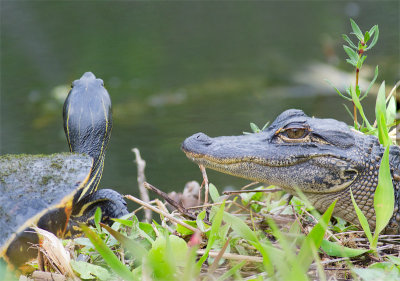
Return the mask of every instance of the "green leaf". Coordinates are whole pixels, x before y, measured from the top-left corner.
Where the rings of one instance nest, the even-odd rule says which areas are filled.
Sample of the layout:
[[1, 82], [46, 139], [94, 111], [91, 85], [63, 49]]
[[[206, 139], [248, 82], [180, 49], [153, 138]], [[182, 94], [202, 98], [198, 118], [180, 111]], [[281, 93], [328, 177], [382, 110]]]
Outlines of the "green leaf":
[[396, 103], [395, 98], [393, 95], [389, 100], [386, 111], [386, 122], [387, 124], [391, 124], [395, 121], [396, 115]]
[[269, 121], [267, 121], [264, 126], [263, 126], [261, 130], [264, 131], [267, 127], [269, 125]]
[[113, 229], [107, 225], [102, 223], [101, 222], [101, 226], [107, 230], [114, 238], [120, 242], [122, 246], [126, 249], [140, 262], [141, 262], [143, 257], [147, 256], [147, 250], [138, 242], [127, 237], [121, 233]]
[[366, 249], [355, 249], [343, 246], [337, 243], [332, 242], [324, 239], [321, 244], [321, 246], [322, 250], [330, 256], [341, 257], [353, 257], [361, 255], [369, 251]]
[[201, 257], [197, 264], [199, 269], [207, 258], [210, 250], [214, 243], [218, 237], [219, 229], [221, 225], [224, 214], [225, 202], [223, 202], [217, 212], [213, 219], [213, 220], [208, 241], [205, 251], [204, 255]]
[[343, 105], [345, 108], [345, 109], [351, 117], [352, 120], [354, 120], [353, 114], [350, 110], [347, 105], [343, 104]]
[[[170, 259], [173, 260], [176, 265], [180, 266], [184, 266], [186, 263], [186, 258], [188, 251], [188, 247], [186, 241], [183, 239], [174, 235], [170, 235], [166, 237], [161, 236], [156, 239], [152, 246], [152, 248], [149, 252], [149, 259], [152, 254], [159, 255], [157, 258], [161, 262], [165, 262]], [[172, 251], [168, 254], [168, 245]]]
[[[371, 44], [364, 50], [366, 51], [372, 48], [376, 44], [379, 37], [379, 30], [378, 25], [376, 25], [372, 28], [371, 27], [370, 33], [371, 37], [372, 35], [373, 37]], [[372, 33], [371, 31], [373, 29]]]
[[204, 219], [206, 215], [206, 210], [204, 210], [198, 214], [196, 218], [196, 224], [198, 229], [200, 229], [200, 231], [205, 232], [208, 230], [209, 226], [204, 223]]
[[129, 280], [135, 280], [135, 276], [133, 274], [113, 253], [96, 233], [90, 229], [87, 225], [81, 224], [80, 226], [84, 233], [88, 237], [99, 253], [114, 272], [120, 276], [124, 279]]
[[350, 39], [346, 34], [342, 34], [342, 37], [350, 46], [351, 47], [355, 49], [357, 49], [357, 47]]
[[357, 67], [357, 61], [354, 61], [350, 59], [346, 59], [346, 62], [354, 66], [355, 67]]
[[211, 182], [209, 185], [209, 193], [211, 198], [214, 203], [217, 203], [222, 201], [220, 197], [220, 195], [216, 187]]
[[386, 125], [385, 116], [386, 115], [380, 114], [377, 118], [378, 134], [379, 140], [382, 145], [386, 146], [391, 144], [391, 140], [388, 133], [388, 129]]
[[398, 257], [387, 255], [389, 256], [386, 256], [391, 262], [397, 265], [400, 265], [400, 258]]
[[123, 219], [117, 218], [113, 218], [114, 221], [120, 223], [122, 225], [130, 227], [133, 227], [133, 223], [134, 224], [132, 220]]
[[385, 82], [382, 82], [382, 83], [379, 89], [376, 102], [375, 111], [378, 129], [378, 136], [379, 140], [382, 145], [386, 146], [391, 144], [391, 141], [388, 134], [388, 129], [386, 125], [386, 103], [385, 86]]
[[253, 132], [254, 133], [256, 133], [260, 132], [260, 131], [259, 127], [255, 124], [254, 123], [250, 123], [250, 126]]
[[100, 227], [99, 224], [101, 221], [102, 216], [102, 212], [100, 207], [97, 207], [97, 208], [94, 215], [94, 221], [95, 225], [98, 230], [99, 231], [100, 231]]
[[378, 179], [378, 185], [375, 191], [374, 198], [374, 206], [376, 217], [375, 237], [379, 234], [386, 226], [390, 220], [393, 214], [394, 206], [394, 192], [389, 163], [389, 145], [385, 150], [380, 165]]
[[360, 29], [357, 24], [356, 24], [354, 20], [350, 19], [351, 24], [353, 32], [357, 37], [360, 41], [363, 40], [364, 37]]
[[360, 56], [362, 57], [358, 60], [357, 64], [357, 68], [360, 69], [361, 69], [363, 63], [367, 56], [366, 55], [362, 55], [364, 56]]
[[366, 91], [365, 90], [365, 94], [360, 98], [360, 101], [364, 99], [367, 95], [369, 91], [375, 82], [378, 76], [378, 72], [379, 72], [378, 66], [376, 66], [375, 71], [375, 73], [373, 78]]
[[356, 65], [359, 58], [357, 53], [356, 52], [356, 51], [345, 45], [343, 45], [343, 47], [345, 51], [348, 55], [351, 60], [352, 61], [356, 63]]
[[370, 243], [371, 245], [372, 243], [372, 236], [368, 222], [365, 216], [362, 212], [360, 208], [358, 206], [354, 198], [351, 188], [350, 189], [350, 193], [352, 202], [357, 215], [358, 219], [365, 234]]
[[153, 276], [152, 280], [159, 280], [172, 281], [176, 280], [177, 269], [178, 266], [182, 267], [185, 266], [188, 254], [188, 247], [186, 243], [183, 239], [178, 237], [174, 235], [167, 235], [165, 236], [159, 236], [154, 242], [150, 250], [147, 258], [148, 268], [152, 271], [151, 274]]
[[230, 280], [229, 278], [235, 274], [248, 262], [245, 261], [243, 261], [233, 266], [227, 271], [222, 275], [215, 280], [218, 281]]
[[281, 256], [281, 251], [273, 247], [266, 242], [267, 244], [261, 244], [256, 235], [241, 219], [229, 213], [225, 212], [224, 215], [224, 221], [230, 224], [234, 232], [235, 232], [242, 238], [246, 240], [251, 244], [262, 254], [263, 258], [263, 263], [265, 268], [268, 273], [272, 276], [274, 271], [273, 266], [271, 259], [273, 256], [275, 260], [280, 260]]
[[372, 27], [371, 28], [369, 31], [370, 36], [372, 36], [375, 32], [378, 26], [376, 25], [375, 25]]
[[[285, 255], [285, 260], [283, 265], [282, 262], [276, 265], [279, 273], [282, 277], [283, 280], [303, 280], [308, 281], [307, 274], [307, 268], [302, 267], [302, 266], [298, 261], [295, 251], [292, 246], [289, 240], [284, 236], [275, 223], [272, 219], [267, 218], [267, 221], [277, 241], [283, 250]], [[290, 270], [287, 270], [287, 266], [289, 266]]]
[[356, 273], [363, 281], [374, 281], [379, 280], [386, 281], [399, 280], [400, 277], [397, 270], [393, 270], [389, 271], [383, 269], [369, 268], [355, 268], [351, 270]]
[[226, 212], [224, 214], [224, 221], [231, 224], [232, 229], [241, 237], [245, 239], [250, 242], [256, 243], [260, 243], [257, 237], [253, 231], [239, 218], [233, 215]]
[[369, 41], [370, 37], [370, 35], [368, 31], [367, 31], [364, 36], [364, 43], [367, 43]]
[[180, 277], [180, 280], [196, 280], [196, 278], [198, 275], [196, 268], [196, 263], [197, 257], [196, 250], [197, 252], [197, 247], [192, 247], [188, 249], [188, 252], [186, 260], [186, 264], [184, 265], [183, 272], [179, 277]]
[[343, 95], [333, 84], [330, 80], [326, 79], [324, 79], [325, 81], [326, 82], [333, 87], [340, 96], [345, 99], [351, 101], [352, 99]]
[[334, 209], [337, 200], [335, 200], [328, 208], [317, 223], [306, 237], [298, 255], [298, 260], [303, 268], [308, 269], [312, 262], [313, 258], [312, 252], [312, 248], [317, 249], [320, 247], [326, 230]]
[[366, 124], [366, 128], [367, 127], [369, 131], [373, 131], [373, 127], [370, 124], [364, 113], [363, 108], [361, 104], [358, 96], [356, 92], [353, 87], [349, 87], [350, 93], [352, 97], [352, 100], [354, 104], [357, 108], [358, 109], [361, 116]]
[[[194, 233], [193, 231], [179, 224], [177, 224], [176, 227], [176, 232], [177, 232], [182, 236], [186, 236], [190, 235]], [[197, 227], [197, 223], [194, 221], [186, 220], [182, 221], [189, 225], [194, 227], [195, 228]]]
[[93, 264], [88, 263], [83, 261], [79, 261], [71, 260], [70, 263], [74, 271], [77, 272], [82, 279], [93, 279], [97, 277], [98, 279], [103, 280], [110, 280], [111, 278], [111, 274], [104, 268], [100, 266]]

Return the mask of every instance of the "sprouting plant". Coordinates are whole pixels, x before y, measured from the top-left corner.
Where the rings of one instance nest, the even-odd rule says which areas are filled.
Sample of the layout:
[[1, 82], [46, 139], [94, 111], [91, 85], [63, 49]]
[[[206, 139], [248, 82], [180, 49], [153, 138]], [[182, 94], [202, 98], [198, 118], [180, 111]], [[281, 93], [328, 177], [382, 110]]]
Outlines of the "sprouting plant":
[[[365, 52], [371, 49], [376, 43], [378, 39], [379, 35], [379, 30], [378, 25], [374, 25], [371, 29], [363, 34], [361, 30], [357, 24], [351, 19], [350, 20], [353, 32], [351, 34], [355, 35], [358, 41], [356, 44], [345, 34], [342, 35], [343, 39], [347, 42], [348, 45], [342, 45], [349, 58], [345, 60], [350, 64], [355, 67], [355, 86], [350, 85], [346, 90], [346, 94], [342, 94], [337, 88], [335, 88], [338, 94], [342, 97], [347, 100], [352, 101], [353, 105], [353, 114], [346, 108], [354, 120], [354, 127], [359, 130], [359, 125], [357, 119], [357, 109], [359, 109], [361, 117], [366, 121], [368, 129], [372, 129], [370, 125], [366, 119], [363, 111], [359, 107], [356, 100], [360, 101], [364, 99], [367, 95], [369, 91], [374, 83], [378, 75], [378, 67], [376, 67], [374, 77], [365, 92], [361, 96], [361, 91], [359, 85], [359, 74], [364, 62], [366, 58]], [[370, 44], [366, 44], [370, 41], [368, 40], [372, 40]], [[331, 85], [333, 84], [328, 81]]]
[[[365, 52], [371, 49], [377, 42], [379, 35], [379, 29], [376, 24], [368, 31], [364, 35], [358, 25], [350, 18], [351, 25], [353, 30], [352, 34], [356, 36], [358, 43], [354, 44], [348, 36], [344, 34], [343, 39], [349, 44], [342, 46], [349, 57], [346, 61], [355, 67], [356, 78], [355, 79], [355, 86], [351, 85], [346, 89], [347, 95], [342, 94], [338, 89], [334, 87], [338, 94], [346, 100], [352, 101], [354, 109], [353, 116], [346, 106], [346, 108], [354, 120], [354, 128], [364, 132], [376, 135], [381, 143], [386, 149], [381, 161], [378, 179], [378, 184], [374, 196], [374, 206], [376, 217], [376, 223], [374, 235], [373, 236], [366, 218], [357, 204], [350, 189], [352, 201], [361, 225], [370, 243], [371, 250], [376, 251], [379, 234], [384, 230], [393, 214], [394, 204], [394, 193], [389, 164], [389, 146], [394, 143], [389, 136], [390, 128], [395, 125], [396, 104], [394, 99], [393, 90], [386, 99], [385, 86], [385, 82], [382, 82], [378, 92], [375, 109], [376, 120], [373, 125], [366, 119], [361, 102], [367, 95], [372, 86], [375, 82], [378, 75], [378, 66], [376, 67], [374, 77], [365, 92], [361, 96], [361, 91], [359, 85], [359, 73], [366, 58]], [[357, 121], [357, 108], [364, 122], [360, 126]], [[367, 44], [370, 39], [371, 44]]]

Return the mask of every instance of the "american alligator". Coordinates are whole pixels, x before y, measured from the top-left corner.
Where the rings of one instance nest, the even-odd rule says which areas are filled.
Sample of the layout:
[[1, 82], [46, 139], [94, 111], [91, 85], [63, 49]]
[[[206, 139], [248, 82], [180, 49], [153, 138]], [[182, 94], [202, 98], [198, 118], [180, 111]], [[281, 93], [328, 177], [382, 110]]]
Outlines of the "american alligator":
[[[296, 187], [302, 191], [318, 211], [324, 212], [334, 200], [338, 199], [334, 212], [335, 215], [355, 224], [359, 223], [351, 201], [350, 188], [358, 205], [366, 216], [371, 227], [375, 226], [374, 197], [374, 192], [377, 186], [379, 168], [384, 149], [375, 136], [363, 134], [348, 127], [345, 123], [332, 119], [321, 119], [309, 117], [300, 110], [290, 109], [281, 113], [271, 125], [263, 131], [258, 133], [236, 136], [225, 136], [212, 138], [202, 133], [195, 134], [185, 140], [182, 145], [182, 149], [191, 160], [206, 167], [232, 175], [256, 181], [279, 186], [291, 194], [296, 195]], [[394, 213], [386, 230], [389, 233], [400, 233], [400, 147], [393, 144], [390, 148], [389, 158], [393, 184], [395, 189], [395, 200]]]

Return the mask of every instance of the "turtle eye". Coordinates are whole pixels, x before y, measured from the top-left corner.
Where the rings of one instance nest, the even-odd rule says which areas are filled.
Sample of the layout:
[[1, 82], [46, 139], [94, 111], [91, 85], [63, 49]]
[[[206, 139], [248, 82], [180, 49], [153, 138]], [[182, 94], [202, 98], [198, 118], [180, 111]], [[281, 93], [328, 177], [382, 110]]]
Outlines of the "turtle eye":
[[301, 139], [307, 136], [309, 132], [307, 129], [303, 128], [287, 128], [283, 133], [284, 136], [290, 139]]

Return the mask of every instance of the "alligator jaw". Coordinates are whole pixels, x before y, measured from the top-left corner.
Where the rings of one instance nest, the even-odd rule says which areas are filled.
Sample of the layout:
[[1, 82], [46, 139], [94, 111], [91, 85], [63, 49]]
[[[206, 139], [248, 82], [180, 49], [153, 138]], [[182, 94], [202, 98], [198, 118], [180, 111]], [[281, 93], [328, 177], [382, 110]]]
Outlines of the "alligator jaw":
[[[186, 139], [182, 145], [182, 149], [188, 158], [198, 164], [217, 171], [251, 180], [279, 186], [292, 193], [298, 188], [305, 193], [331, 193], [338, 192], [346, 188], [356, 179], [358, 172], [350, 167], [345, 158], [326, 153], [316, 153], [311, 151], [307, 154], [293, 146], [284, 146], [271, 144], [266, 141], [267, 136], [263, 133], [248, 135], [224, 137], [211, 138], [202, 133], [198, 133]], [[287, 149], [286, 153], [275, 153]]]
[[[195, 134], [184, 141], [182, 147], [188, 158], [198, 164], [227, 174], [278, 186], [295, 195], [297, 189], [301, 190], [318, 211], [324, 212], [334, 200], [338, 200], [335, 208], [334, 214], [354, 224], [359, 224], [350, 195], [350, 187], [357, 204], [367, 218], [370, 227], [375, 227], [374, 193], [378, 184], [378, 175], [381, 159], [384, 149], [375, 136], [364, 134], [350, 130], [346, 124], [332, 119], [321, 119], [309, 117], [299, 110], [287, 110], [278, 116], [274, 122], [266, 129], [261, 132], [247, 135], [211, 138], [202, 133]], [[400, 147], [393, 144], [390, 148], [389, 160], [395, 191], [395, 204], [394, 213], [386, 230], [387, 233], [400, 233]]]

